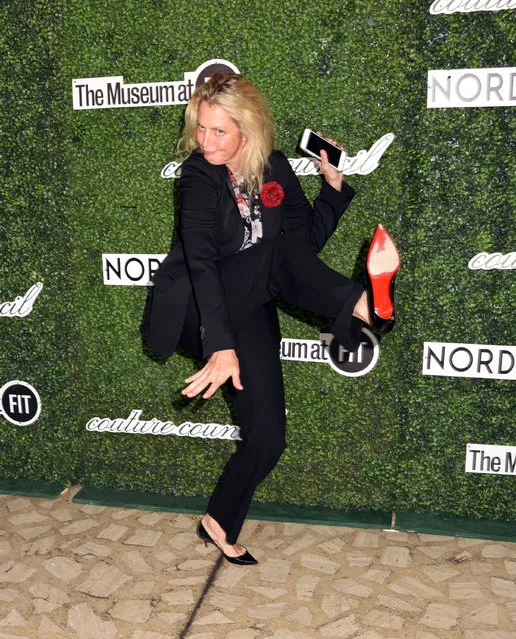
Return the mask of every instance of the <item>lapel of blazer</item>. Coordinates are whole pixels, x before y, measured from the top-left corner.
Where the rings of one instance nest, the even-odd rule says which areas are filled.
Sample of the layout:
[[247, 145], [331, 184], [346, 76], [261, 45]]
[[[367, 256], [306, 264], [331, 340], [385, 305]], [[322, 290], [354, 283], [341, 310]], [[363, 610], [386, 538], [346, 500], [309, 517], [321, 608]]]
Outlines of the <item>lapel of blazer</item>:
[[[213, 166], [221, 182], [221, 196], [227, 187], [233, 206], [226, 212], [230, 216], [236, 215], [242, 228], [244, 227], [244, 222], [241, 217], [233, 187], [226, 165]], [[262, 224], [269, 226], [270, 221], [269, 218], [271, 213], [278, 215], [279, 212], [277, 208], [266, 207], [263, 202], [260, 196], [258, 196], [258, 203], [262, 216]], [[264, 182], [275, 181], [275, 176], [280, 173], [277, 165], [271, 156], [269, 167], [265, 169]], [[276, 179], [282, 179], [279, 174]]]

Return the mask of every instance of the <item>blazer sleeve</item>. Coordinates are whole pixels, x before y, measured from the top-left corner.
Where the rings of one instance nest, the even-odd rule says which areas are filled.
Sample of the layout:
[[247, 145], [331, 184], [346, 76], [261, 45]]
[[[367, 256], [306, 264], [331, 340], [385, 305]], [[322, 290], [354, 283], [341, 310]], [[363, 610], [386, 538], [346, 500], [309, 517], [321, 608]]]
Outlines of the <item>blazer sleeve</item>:
[[220, 191], [220, 185], [212, 175], [196, 163], [184, 162], [180, 182], [180, 212], [179, 229], [193, 292], [199, 311], [201, 321], [200, 332], [204, 358], [216, 351], [235, 348], [235, 340], [230, 326], [225, 296], [220, 273], [220, 248], [216, 214]]
[[283, 226], [285, 231], [295, 233], [309, 241], [316, 251], [320, 252], [337, 227], [340, 219], [354, 197], [355, 192], [353, 188], [344, 182], [341, 191], [337, 191], [323, 179], [321, 190], [311, 206], [287, 158], [283, 153], [276, 152], [277, 159], [280, 165], [280, 172], [285, 176], [283, 185], [285, 196], [283, 203], [285, 213]]

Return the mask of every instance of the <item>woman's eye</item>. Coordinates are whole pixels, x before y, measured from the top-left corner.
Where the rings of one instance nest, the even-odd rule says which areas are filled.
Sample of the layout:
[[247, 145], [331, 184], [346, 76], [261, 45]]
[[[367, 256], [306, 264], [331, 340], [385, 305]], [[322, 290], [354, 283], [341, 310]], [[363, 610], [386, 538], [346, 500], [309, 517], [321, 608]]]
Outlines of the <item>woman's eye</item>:
[[202, 131], [203, 129], [204, 131], [204, 127], [203, 126], [199, 124], [198, 126], [198, 130]]
[[217, 134], [220, 135], [224, 134], [224, 131], [220, 129], [217, 129]]

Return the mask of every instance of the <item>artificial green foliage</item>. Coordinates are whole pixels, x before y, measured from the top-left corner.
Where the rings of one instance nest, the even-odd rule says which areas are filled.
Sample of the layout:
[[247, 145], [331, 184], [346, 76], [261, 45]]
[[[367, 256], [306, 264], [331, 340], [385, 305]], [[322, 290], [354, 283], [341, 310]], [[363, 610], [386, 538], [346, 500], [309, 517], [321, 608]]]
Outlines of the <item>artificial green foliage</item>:
[[18, 427], [0, 417], [0, 472], [4, 477], [53, 480], [72, 478], [75, 474], [78, 442], [73, 426], [80, 417], [77, 411], [80, 388], [77, 384], [80, 366], [76, 350], [78, 328], [77, 315], [80, 293], [75, 291], [75, 280], [70, 248], [74, 241], [65, 204], [69, 188], [70, 173], [64, 150], [68, 117], [63, 107], [64, 91], [59, 78], [60, 43], [63, 3], [58, 1], [51, 3], [40, 2], [6, 2], [1, 7], [0, 52], [3, 71], [1, 113], [2, 182], [0, 237], [0, 301], [14, 300], [39, 281], [44, 285], [30, 316], [22, 318], [0, 317], [0, 385], [18, 379], [28, 382], [37, 389], [42, 399], [42, 414], [34, 426]]
[[[513, 271], [470, 271], [467, 262], [480, 251], [508, 253], [515, 248], [515, 118], [511, 108], [431, 109], [426, 108], [427, 70], [514, 66], [515, 13], [507, 11], [432, 16], [427, 12], [432, 0], [329, 0], [325, 2], [245, 0], [195, 1], [36, 0], [31, 2], [6, 0], [1, 9], [0, 52], [3, 60], [2, 145], [5, 155], [1, 234], [0, 302], [24, 293], [37, 280], [45, 285], [32, 314], [24, 319], [1, 317], [0, 382], [22, 378], [39, 389], [44, 409], [34, 426], [16, 427], [0, 418], [0, 476], [82, 483], [92, 486], [186, 495], [208, 495], [234, 446], [231, 442], [169, 436], [88, 433], [85, 425], [92, 417], [124, 418], [137, 408], [145, 419], [232, 424], [231, 412], [222, 393], [207, 402], [181, 400], [183, 382], [201, 363], [177, 354], [166, 363], [150, 356], [139, 331], [147, 292], [144, 287], [115, 287], [102, 284], [102, 253], [167, 253], [177, 220], [177, 181], [160, 177], [161, 168], [173, 158], [185, 110], [180, 106], [73, 111], [72, 79], [122, 75], [126, 83], [176, 81], [210, 58], [225, 58], [238, 66], [267, 96], [277, 124], [277, 147], [293, 158], [302, 129], [308, 125], [342, 141], [351, 156], [391, 131], [398, 136], [373, 173], [348, 178], [358, 195], [322, 254], [325, 261], [339, 271], [359, 278], [366, 245], [378, 222], [384, 223], [399, 244], [403, 266], [397, 280], [398, 323], [395, 332], [382, 341], [380, 361], [372, 372], [361, 378], [342, 377], [326, 365], [284, 361], [288, 415], [288, 447], [278, 466], [256, 493], [259, 501], [397, 511], [514, 520], [514, 477], [467, 475], [463, 469], [467, 442], [514, 445], [514, 390], [511, 381], [431, 377], [421, 375], [424, 341], [515, 345]], [[317, 340], [321, 322], [282, 305], [281, 321], [283, 336]], [[318, 194], [319, 177], [300, 178], [309, 198]]]

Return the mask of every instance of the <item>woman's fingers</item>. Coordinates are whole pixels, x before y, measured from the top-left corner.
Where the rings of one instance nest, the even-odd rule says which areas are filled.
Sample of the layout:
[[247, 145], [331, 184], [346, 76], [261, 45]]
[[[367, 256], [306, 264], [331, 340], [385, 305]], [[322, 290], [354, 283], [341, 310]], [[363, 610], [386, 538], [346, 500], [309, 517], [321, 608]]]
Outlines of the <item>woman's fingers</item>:
[[209, 388], [203, 396], [203, 399], [209, 399], [218, 389], [224, 383], [231, 377], [233, 385], [237, 390], [243, 390], [240, 380], [239, 371], [237, 370], [232, 373], [227, 375], [221, 380], [216, 380], [212, 382]]
[[196, 396], [198, 394], [211, 382], [210, 377], [210, 371], [211, 367], [209, 362], [201, 369], [185, 380], [185, 383], [189, 385], [181, 391], [183, 395], [190, 397]]
[[229, 349], [222, 351], [218, 351], [212, 354], [204, 367], [185, 380], [188, 386], [181, 391], [183, 395], [190, 397], [194, 397], [204, 390], [208, 386], [210, 386], [203, 396], [204, 400], [210, 398], [216, 391], [221, 386], [231, 377], [234, 385], [238, 390], [242, 390], [239, 375], [239, 365], [237, 356], [233, 349]]
[[191, 376], [189, 378], [185, 379], [185, 383], [189, 383], [196, 380], [206, 376], [209, 373], [206, 371], [206, 367], [204, 367]]
[[192, 381], [192, 382], [186, 387], [180, 392], [188, 397], [193, 397], [199, 394], [210, 382], [207, 377]]
[[326, 151], [321, 150], [321, 170], [325, 176], [330, 176], [334, 177], [338, 173], [337, 169], [330, 164]]
[[321, 165], [320, 169], [327, 183], [340, 192], [342, 185], [342, 173], [340, 172], [334, 167], [329, 163], [327, 155], [325, 151], [321, 149]]
[[231, 375], [233, 386], [238, 390], [243, 390], [243, 387], [241, 383], [240, 378], [239, 371], [237, 371]]
[[212, 382], [210, 386], [206, 392], [202, 397], [204, 399], [209, 399], [216, 391], [221, 386], [223, 382], [219, 383], [215, 382]]
[[325, 172], [329, 169], [331, 165], [329, 163], [327, 153], [324, 149], [320, 151], [321, 158], [320, 163], [320, 167], [323, 172]]

